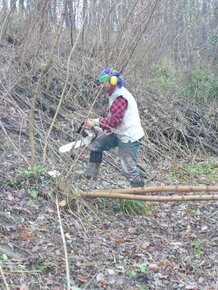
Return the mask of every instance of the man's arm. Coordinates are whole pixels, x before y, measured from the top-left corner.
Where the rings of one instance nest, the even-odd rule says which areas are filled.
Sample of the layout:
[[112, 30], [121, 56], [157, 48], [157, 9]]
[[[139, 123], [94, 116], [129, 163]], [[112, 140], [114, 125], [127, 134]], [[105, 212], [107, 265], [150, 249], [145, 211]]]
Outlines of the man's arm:
[[107, 117], [102, 117], [98, 119], [87, 119], [85, 123], [85, 127], [89, 129], [93, 128], [94, 126], [98, 126], [102, 128], [104, 130], [108, 131], [112, 128], [119, 126], [122, 121], [124, 116], [127, 109], [128, 103], [126, 99], [121, 96], [119, 97], [117, 97], [113, 103], [110, 109], [110, 115]]
[[115, 128], [120, 125], [122, 121], [124, 116], [127, 109], [128, 103], [126, 99], [121, 96], [119, 97], [117, 97], [113, 103], [110, 109], [110, 115], [107, 117], [103, 118], [99, 118], [99, 126], [104, 130], [110, 130], [111, 128]]

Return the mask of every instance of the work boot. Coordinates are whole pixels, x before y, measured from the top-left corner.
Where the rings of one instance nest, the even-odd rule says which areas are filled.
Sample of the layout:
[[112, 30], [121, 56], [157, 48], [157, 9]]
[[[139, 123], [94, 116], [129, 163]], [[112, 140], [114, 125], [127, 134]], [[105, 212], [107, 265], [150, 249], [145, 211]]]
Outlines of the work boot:
[[89, 162], [86, 167], [85, 171], [81, 172], [77, 172], [77, 175], [80, 175], [81, 177], [85, 177], [89, 179], [94, 178], [92, 179], [96, 179], [98, 175], [100, 168], [100, 163]]
[[134, 181], [131, 182], [131, 187], [134, 188], [144, 187], [145, 183], [144, 180], [140, 179], [142, 180], [136, 181], [132, 182]]

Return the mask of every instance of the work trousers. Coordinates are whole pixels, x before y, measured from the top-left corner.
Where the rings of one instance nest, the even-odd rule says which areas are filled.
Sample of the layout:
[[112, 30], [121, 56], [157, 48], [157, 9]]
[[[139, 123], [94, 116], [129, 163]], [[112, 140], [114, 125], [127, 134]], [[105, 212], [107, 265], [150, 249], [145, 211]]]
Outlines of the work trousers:
[[89, 162], [98, 163], [102, 162], [103, 151], [108, 151], [113, 148], [118, 147], [121, 167], [124, 173], [132, 185], [137, 184], [143, 187], [143, 181], [140, 175], [139, 170], [137, 166], [137, 162], [138, 154], [140, 143], [139, 141], [132, 142], [130, 141], [126, 143], [122, 142], [114, 133], [104, 133], [93, 141], [89, 146], [90, 151], [91, 149], [90, 155]]

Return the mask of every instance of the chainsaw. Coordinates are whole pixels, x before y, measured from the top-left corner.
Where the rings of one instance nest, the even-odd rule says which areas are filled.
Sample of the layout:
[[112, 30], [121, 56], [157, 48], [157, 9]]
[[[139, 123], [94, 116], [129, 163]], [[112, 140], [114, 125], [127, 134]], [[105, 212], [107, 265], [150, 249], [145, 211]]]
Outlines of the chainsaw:
[[73, 132], [75, 132], [81, 135], [82, 138], [81, 139], [64, 145], [59, 148], [59, 152], [64, 153], [68, 152], [73, 149], [77, 149], [83, 146], [89, 147], [88, 146], [96, 139], [97, 135], [97, 132], [95, 128], [88, 129], [84, 128], [84, 122], [82, 123], [75, 123], [73, 126]]

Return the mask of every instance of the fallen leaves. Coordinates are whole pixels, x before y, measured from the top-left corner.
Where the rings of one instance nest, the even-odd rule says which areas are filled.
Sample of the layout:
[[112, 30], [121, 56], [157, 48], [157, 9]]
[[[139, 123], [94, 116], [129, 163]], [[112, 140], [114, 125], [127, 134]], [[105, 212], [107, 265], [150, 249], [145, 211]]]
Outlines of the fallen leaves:
[[96, 281], [98, 285], [102, 287], [108, 284], [108, 280], [105, 278], [104, 274], [100, 272], [100, 274], [99, 272], [96, 276]]
[[81, 283], [87, 283], [89, 280], [90, 279], [88, 275], [84, 274], [80, 274], [77, 276], [77, 280]]
[[67, 206], [67, 201], [66, 200], [62, 200], [59, 204], [59, 206], [61, 209], [65, 209]]
[[24, 233], [20, 233], [18, 236], [18, 238], [23, 239], [29, 239], [33, 238], [33, 234], [30, 232], [22, 232]]
[[[69, 259], [70, 276], [77, 284], [79, 289], [129, 289], [140, 289], [143, 285], [147, 285], [149, 289], [171, 289], [180, 289], [189, 290], [198, 289], [216, 289], [210, 285], [215, 285], [213, 270], [217, 260], [216, 248], [217, 242], [217, 224], [216, 220], [217, 210], [213, 203], [209, 207], [205, 205], [188, 203], [164, 204], [152, 206], [153, 216], [126, 216], [121, 213], [117, 215], [112, 213], [110, 200], [106, 205], [108, 211], [99, 210], [96, 217], [91, 213], [87, 220], [78, 218], [65, 209], [68, 205], [65, 196], [59, 196], [59, 206], [62, 211], [62, 219]], [[42, 282], [48, 289], [57, 290], [61, 289], [66, 280], [64, 252], [57, 218], [56, 207], [50, 202], [39, 195], [38, 199], [33, 199], [28, 196], [27, 189], [18, 189], [14, 192], [9, 189], [2, 196], [0, 218], [0, 251], [5, 244], [10, 244], [10, 249], [18, 252], [25, 249], [22, 258], [22, 262], [25, 266], [25, 271], [14, 264], [14, 260], [18, 260], [3, 251], [0, 257], [2, 263], [5, 267], [8, 281], [16, 281], [21, 290], [26, 280], [34, 290], [37, 277], [31, 275], [31, 270], [39, 264], [41, 268], [40, 276]], [[194, 258], [194, 252], [200, 244], [203, 254]], [[192, 243], [198, 237], [201, 242], [193, 248]], [[49, 266], [45, 261], [55, 262], [55, 266]]]
[[69, 240], [71, 240], [71, 236], [70, 233], [65, 233], [65, 237]]
[[18, 226], [16, 229], [17, 234], [17, 238], [19, 239], [23, 239], [26, 240], [31, 239], [33, 238], [33, 234], [28, 227], [22, 226]]
[[160, 269], [159, 268], [158, 264], [154, 263], [152, 263], [148, 265], [148, 269], [152, 271], [156, 272]]
[[150, 246], [150, 243], [148, 242], [144, 242], [141, 246], [141, 248], [145, 250], [146, 249]]
[[117, 245], [120, 245], [126, 242], [125, 240], [119, 239], [112, 237], [110, 237], [110, 240]]

